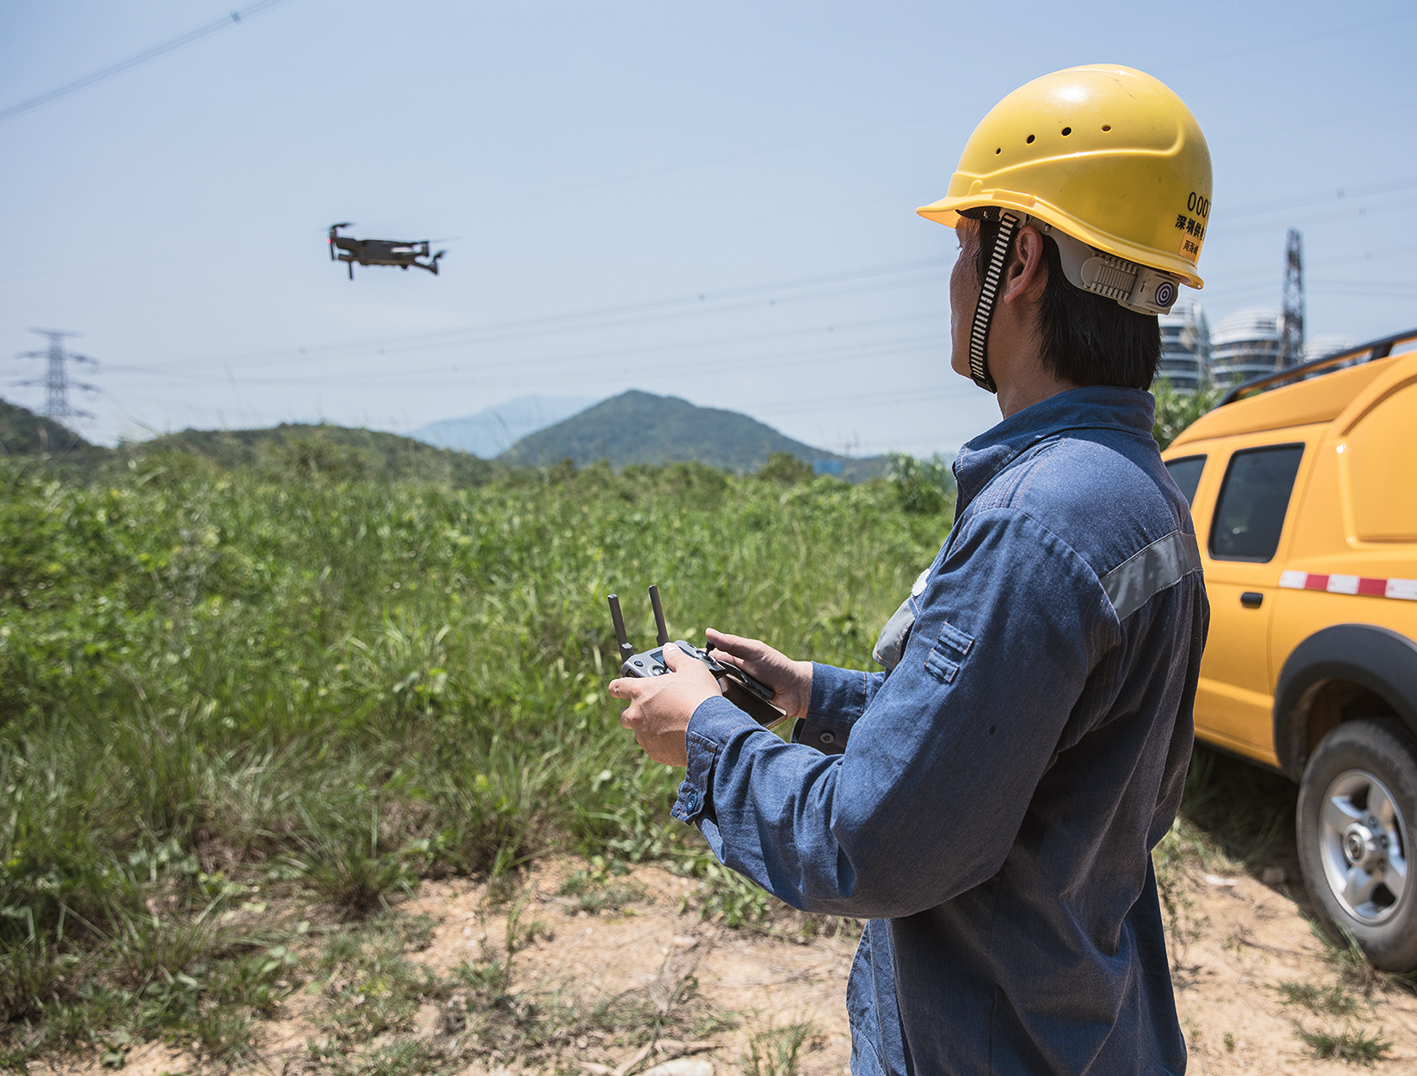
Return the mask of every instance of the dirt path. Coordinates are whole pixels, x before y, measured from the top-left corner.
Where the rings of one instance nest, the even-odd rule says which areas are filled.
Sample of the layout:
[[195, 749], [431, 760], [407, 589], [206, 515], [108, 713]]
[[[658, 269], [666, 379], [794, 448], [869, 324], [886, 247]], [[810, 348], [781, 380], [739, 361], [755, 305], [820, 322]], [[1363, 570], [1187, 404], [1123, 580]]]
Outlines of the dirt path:
[[[463, 881], [429, 883], [397, 909], [401, 917], [429, 917], [410, 959], [449, 982], [470, 968], [503, 969], [508, 936], [518, 946], [499, 1005], [508, 1008], [501, 1039], [470, 1031], [478, 1003], [465, 990], [421, 1007], [404, 1028], [381, 1033], [343, 1055], [313, 1056], [309, 1044], [333, 1041], [328, 982], [294, 989], [272, 1019], [259, 1021], [254, 1041], [262, 1068], [274, 1073], [414, 1073], [438, 1059], [440, 1071], [480, 1074], [581, 1070], [592, 1076], [637, 1076], [666, 1061], [680, 1059], [657, 1076], [791, 1076], [836, 1076], [847, 1071], [849, 1048], [843, 1001], [855, 932], [840, 924], [802, 940], [703, 922], [690, 908], [697, 883], [648, 866], [614, 878], [592, 877], [580, 861], [565, 859], [539, 866], [520, 891], [497, 905], [482, 886]], [[1417, 996], [1374, 978], [1343, 981], [1333, 956], [1315, 939], [1282, 882], [1268, 887], [1249, 877], [1211, 875], [1189, 868], [1184, 893], [1188, 907], [1178, 941], [1177, 1004], [1190, 1048], [1190, 1072], [1198, 1074], [1321, 1074], [1353, 1071], [1343, 1060], [1322, 1060], [1299, 1036], [1296, 1023], [1312, 1034], [1379, 1036], [1392, 1044], [1374, 1072], [1417, 1072]], [[209, 1071], [194, 1058], [158, 1043], [132, 1049], [125, 1070], [138, 1076]], [[401, 1042], [418, 1046], [401, 1068], [390, 1059]], [[574, 1001], [579, 1016], [546, 1017]], [[534, 1026], [556, 1042], [536, 1049]], [[94, 1071], [92, 1063], [37, 1071]], [[1286, 1003], [1283, 987], [1310, 998]], [[800, 1042], [794, 1064], [786, 1060], [793, 1041]], [[780, 925], [790, 930], [801, 921], [785, 917]], [[367, 1059], [382, 1047], [378, 1065]]]

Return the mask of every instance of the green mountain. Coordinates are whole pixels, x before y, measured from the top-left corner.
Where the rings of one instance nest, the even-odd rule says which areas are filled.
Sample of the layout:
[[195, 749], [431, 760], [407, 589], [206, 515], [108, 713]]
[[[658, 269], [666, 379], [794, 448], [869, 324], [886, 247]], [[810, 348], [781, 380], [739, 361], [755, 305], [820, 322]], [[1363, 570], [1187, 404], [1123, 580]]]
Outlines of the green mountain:
[[812, 466], [817, 472], [838, 474], [855, 481], [885, 473], [886, 457], [853, 459], [799, 442], [746, 415], [732, 411], [699, 407], [681, 399], [631, 390], [589, 408], [561, 422], [527, 435], [496, 459], [506, 463], [548, 467], [568, 458], [578, 467], [605, 459], [613, 466], [695, 461], [730, 472], [755, 472], [764, 466], [772, 455], [786, 453]]
[[182, 452], [200, 456], [222, 468], [251, 466], [325, 476], [335, 480], [362, 478], [443, 481], [455, 486], [478, 486], [489, 480], [495, 468], [491, 463], [464, 452], [433, 447], [412, 438], [377, 431], [328, 425], [282, 424], [274, 428], [226, 431], [185, 430], [124, 447], [126, 453], [144, 455], [162, 452]]
[[47, 455], [53, 458], [106, 456], [110, 450], [90, 444], [76, 432], [60, 423], [36, 414], [29, 409], [0, 400], [0, 456], [30, 456]]

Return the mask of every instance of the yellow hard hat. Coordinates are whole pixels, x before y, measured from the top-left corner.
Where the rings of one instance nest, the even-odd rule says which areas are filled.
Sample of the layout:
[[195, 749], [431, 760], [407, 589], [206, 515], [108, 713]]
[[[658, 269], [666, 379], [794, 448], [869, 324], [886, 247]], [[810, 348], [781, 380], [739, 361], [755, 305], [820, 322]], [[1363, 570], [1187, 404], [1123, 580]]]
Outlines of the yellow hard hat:
[[[944, 198], [917, 210], [924, 217], [954, 227], [962, 210], [989, 206], [1020, 214], [1030, 223], [1050, 226], [1095, 250], [1199, 288], [1204, 287], [1196, 267], [1208, 220], [1212, 187], [1211, 161], [1206, 141], [1194, 116], [1176, 94], [1160, 81], [1136, 69], [1109, 65], [1088, 65], [1063, 70], [1032, 81], [1002, 99], [973, 130]], [[1119, 291], [1109, 258], [1095, 258], [1082, 265], [1087, 253], [1080, 248], [1074, 258], [1062, 250], [1069, 278], [1076, 286], [1108, 295], [1127, 306], [1153, 313], [1174, 301], [1175, 287], [1144, 273], [1134, 274], [1138, 290], [1130, 303]], [[1141, 296], [1142, 277], [1151, 278], [1150, 292]]]

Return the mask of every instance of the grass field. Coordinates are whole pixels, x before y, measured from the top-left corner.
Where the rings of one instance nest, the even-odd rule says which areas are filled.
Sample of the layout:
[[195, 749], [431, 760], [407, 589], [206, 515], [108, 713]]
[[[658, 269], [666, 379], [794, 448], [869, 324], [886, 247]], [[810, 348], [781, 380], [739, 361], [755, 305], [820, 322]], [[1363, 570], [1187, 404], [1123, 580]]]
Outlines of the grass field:
[[707, 625], [767, 637], [792, 654], [860, 667], [879, 627], [947, 532], [950, 500], [928, 464], [891, 481], [854, 486], [780, 466], [764, 477], [732, 477], [700, 466], [524, 472], [475, 489], [346, 477], [337, 466], [220, 470], [188, 454], [149, 455], [87, 483], [55, 481], [44, 469], [8, 464], [0, 474], [0, 1033], [10, 1065], [45, 1051], [162, 1035], [203, 1044], [215, 1056], [239, 1034], [239, 1013], [259, 1011], [289, 958], [277, 939], [232, 933], [227, 912], [299, 886], [353, 918], [367, 915], [420, 876], [504, 871], [548, 849], [579, 849], [612, 859], [704, 859], [696, 833], [666, 820], [676, 776], [642, 758], [604, 691], [616, 657], [604, 597], [618, 591], [638, 642], [653, 639], [646, 585], [659, 584], [674, 637], [699, 638]]
[[[420, 879], [461, 873], [503, 878], [531, 857], [560, 850], [582, 851], [612, 874], [616, 862], [662, 860], [705, 879], [705, 898], [729, 926], [768, 915], [769, 898], [713, 862], [696, 833], [667, 819], [677, 775], [640, 755], [605, 691], [617, 661], [604, 598], [618, 591], [636, 642], [653, 640], [646, 586], [659, 584], [673, 637], [699, 639], [708, 625], [768, 639], [791, 655], [864, 668], [877, 631], [947, 534], [954, 499], [944, 463], [896, 457], [894, 478], [849, 486], [782, 455], [753, 476], [731, 476], [700, 465], [536, 470], [378, 466], [369, 443], [299, 430], [239, 454], [129, 448], [81, 468], [0, 459], [0, 1068], [75, 1049], [121, 1063], [123, 1043], [165, 1037], [210, 1058], [239, 1058], [252, 1018], [271, 1011], [293, 977], [292, 934], [251, 931], [244, 911], [298, 892], [354, 923], [368, 919]], [[1183, 426], [1195, 402], [1161, 392], [1158, 437]], [[1263, 835], [1277, 826], [1261, 801], [1253, 813]], [[423, 986], [402, 984], [403, 1005]], [[1202, 780], [1192, 799], [1213, 800]]]

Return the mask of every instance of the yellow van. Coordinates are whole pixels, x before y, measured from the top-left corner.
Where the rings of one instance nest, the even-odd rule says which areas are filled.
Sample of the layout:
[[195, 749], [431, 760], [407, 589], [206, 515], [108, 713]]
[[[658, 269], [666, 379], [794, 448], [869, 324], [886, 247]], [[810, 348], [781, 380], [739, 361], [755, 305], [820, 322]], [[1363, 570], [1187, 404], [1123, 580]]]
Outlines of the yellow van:
[[1300, 784], [1296, 830], [1306, 886], [1328, 928], [1351, 934], [1376, 966], [1399, 972], [1417, 967], [1417, 718], [1417, 330], [1242, 385], [1175, 439], [1162, 457], [1191, 504], [1212, 613], [1195, 707], [1198, 738], [1281, 771]]

